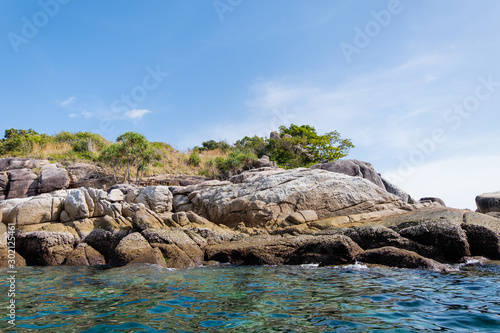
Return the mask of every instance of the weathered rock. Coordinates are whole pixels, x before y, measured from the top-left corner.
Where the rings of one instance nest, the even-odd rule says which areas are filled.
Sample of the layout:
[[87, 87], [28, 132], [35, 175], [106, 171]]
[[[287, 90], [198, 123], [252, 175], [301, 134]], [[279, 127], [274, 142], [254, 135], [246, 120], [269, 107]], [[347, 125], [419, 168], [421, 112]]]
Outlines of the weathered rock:
[[351, 262], [356, 254], [362, 251], [359, 247], [347, 237], [338, 235], [339, 236], [301, 236], [293, 237], [265, 236], [257, 236], [245, 239], [239, 241], [210, 246], [206, 248], [206, 260], [212, 260], [240, 265], [272, 265], [318, 263], [324, 265], [338, 264]]
[[46, 195], [47, 196], [39, 196], [22, 199], [13, 199], [0, 202], [0, 211], [3, 211], [5, 215], [4, 220], [5, 223], [15, 223], [19, 226], [29, 225], [59, 220], [60, 214], [63, 207], [64, 197], [54, 197]]
[[343, 174], [355, 177], [361, 177], [366, 179], [375, 184], [381, 188], [385, 189], [383, 182], [379, 174], [378, 174], [370, 163], [364, 162], [358, 160], [352, 159], [346, 160], [339, 160], [331, 162], [323, 163], [314, 165], [309, 168], [314, 169], [320, 169]]
[[44, 266], [59, 265], [63, 263], [68, 253], [73, 251], [76, 239], [72, 234], [59, 232], [34, 231], [32, 232], [22, 233], [17, 233], [16, 238], [16, 249], [26, 261], [28, 265], [39, 265]]
[[0, 246], [0, 267], [8, 267], [13, 263], [8, 261], [13, 259], [15, 264], [15, 267], [22, 267], [26, 266], [26, 262], [24, 258], [16, 251], [16, 252], [9, 251], [9, 249], [5, 246]]
[[330, 265], [335, 265], [352, 263], [357, 255], [363, 251], [359, 246], [348, 237], [341, 235], [337, 235], [330, 237], [315, 237], [306, 244], [300, 246], [286, 259], [285, 263], [293, 265], [302, 264], [318, 263], [323, 266]]
[[383, 183], [386, 190], [386, 191], [399, 197], [404, 203], [413, 204], [415, 203], [415, 200], [406, 192], [388, 180], [382, 177], [381, 178], [381, 179]]
[[7, 173], [3, 172], [0, 172], [0, 200], [4, 200], [5, 198], [7, 184], [8, 178]]
[[440, 263], [434, 260], [426, 258], [414, 252], [393, 247], [384, 247], [365, 251], [359, 254], [356, 259], [359, 261], [364, 263], [377, 264], [393, 267], [408, 268], [420, 268], [446, 272], [453, 270], [448, 266]]
[[498, 192], [485, 193], [477, 196], [475, 200], [479, 212], [483, 213], [496, 212], [500, 212], [500, 191]]
[[132, 219], [132, 224], [136, 230], [141, 231], [146, 229], [153, 228], [160, 229], [165, 227], [163, 220], [157, 216], [157, 215], [150, 211], [145, 208], [141, 208], [135, 211], [134, 215]]
[[150, 187], [141, 188], [136, 191], [134, 190], [128, 190], [126, 197], [126, 201], [131, 204], [136, 203], [142, 203], [147, 208], [151, 210], [156, 213], [168, 212], [172, 210], [172, 204], [173, 198], [172, 194], [167, 186], [148, 186]]
[[8, 171], [8, 185], [6, 199], [17, 198], [23, 198], [36, 195], [38, 191], [38, 176], [30, 169], [16, 169]]
[[198, 247], [198, 250], [200, 253], [194, 261], [191, 255], [190, 257], [185, 251], [174, 244], [152, 243], [151, 245], [152, 247], [160, 250], [163, 256], [164, 260], [165, 266], [169, 268], [176, 268], [181, 269], [199, 266], [203, 261], [203, 252]]
[[39, 179], [39, 193], [48, 193], [56, 190], [65, 189], [69, 186], [70, 181], [68, 173], [66, 169], [60, 168], [47, 168], [41, 172]]
[[135, 263], [151, 263], [152, 259], [156, 263], [158, 251], [161, 254], [160, 250], [154, 250], [145, 238], [139, 233], [135, 232], [128, 235], [121, 240], [114, 250], [113, 255], [110, 260], [110, 264], [116, 266], [121, 266], [132, 262]]
[[113, 202], [120, 202], [124, 200], [125, 198], [125, 197], [122, 191], [118, 189], [112, 189], [108, 194], [107, 199], [108, 201]]
[[280, 140], [280, 136], [278, 132], [276, 131], [272, 131], [270, 134], [270, 139], [276, 140]]
[[[190, 263], [187, 267], [193, 267], [201, 264], [204, 259], [204, 253], [199, 244], [183, 230], [176, 228], [170, 229], [148, 229], [143, 231], [142, 235], [151, 243], [153, 247], [159, 247], [167, 261], [167, 266], [175, 268], [179, 268], [190, 262]], [[175, 255], [180, 253], [178, 252], [181, 251], [185, 254], [184, 258], [189, 258], [189, 261], [179, 258], [179, 263], [175, 265], [172, 263], [176, 260]], [[159, 244], [173, 245], [177, 248], [170, 246], [159, 246]]]
[[264, 226], [269, 220], [284, 219], [291, 212], [306, 210], [314, 210], [317, 214], [318, 218], [323, 219], [328, 217], [346, 215], [367, 211], [373, 211], [388, 208], [397, 202], [401, 203], [399, 199], [366, 180], [358, 177], [352, 177], [337, 173], [320, 170], [304, 169], [295, 169], [291, 170], [274, 170], [245, 173], [245, 177], [242, 183], [211, 181], [194, 186], [182, 187], [170, 187], [175, 196], [185, 196], [179, 202], [184, 203], [175, 207], [176, 211], [185, 210], [189, 202], [192, 206], [194, 212], [216, 223], [235, 227], [242, 221], [247, 227]]
[[76, 163], [66, 167], [70, 178], [70, 188], [79, 188], [81, 187], [86, 188], [90, 187], [97, 188], [101, 188], [108, 185], [112, 183], [112, 177], [106, 174], [102, 168], [96, 165], [84, 163]]
[[159, 248], [152, 248], [142, 252], [137, 256], [132, 259], [127, 265], [145, 264], [158, 265], [163, 267], [167, 267], [166, 264], [165, 260], [161, 251]]
[[424, 245], [432, 246], [442, 251], [445, 260], [456, 262], [465, 256], [471, 256], [470, 248], [465, 231], [460, 226], [448, 220], [439, 220], [437, 221], [430, 221], [398, 231], [400, 235]]
[[74, 220], [86, 218], [91, 217], [93, 212], [94, 204], [88, 192], [84, 189], [72, 189], [74, 190], [69, 190], [64, 202], [64, 210], [68, 216], [69, 220]]
[[435, 197], [424, 197], [419, 200], [419, 203], [431, 202], [440, 204], [441, 206], [446, 207], [446, 205], [442, 199]]
[[101, 254], [86, 243], [79, 243], [75, 249], [68, 254], [64, 263], [65, 265], [76, 266], [84, 266], [105, 265], [105, 258]]
[[500, 260], [500, 237], [496, 233], [489, 229], [483, 226], [476, 225], [464, 223], [461, 227], [465, 232], [467, 236], [468, 242], [470, 246], [470, 252], [472, 256], [483, 256], [493, 260]]
[[18, 157], [13, 158], [7, 157], [9, 158], [0, 158], [0, 171], [5, 171], [19, 169], [28, 169], [41, 168], [46, 165], [50, 165], [50, 161], [46, 160], [33, 159], [27, 158], [16, 158]]
[[118, 232], [109, 231], [101, 229], [95, 229], [82, 240], [89, 245], [103, 255], [104, 255], [107, 261], [112, 257], [114, 249], [119, 243], [128, 233], [124, 231]]

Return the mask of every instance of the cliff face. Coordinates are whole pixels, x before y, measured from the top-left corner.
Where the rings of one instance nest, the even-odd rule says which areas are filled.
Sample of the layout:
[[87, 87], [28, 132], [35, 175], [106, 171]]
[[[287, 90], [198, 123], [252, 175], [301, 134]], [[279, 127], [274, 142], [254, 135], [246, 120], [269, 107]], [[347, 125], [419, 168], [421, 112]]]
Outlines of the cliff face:
[[[500, 220], [492, 216], [444, 207], [437, 200], [411, 204], [398, 195], [389, 193], [383, 180], [373, 181], [376, 172], [368, 172], [365, 165], [362, 174], [348, 175], [350, 169], [341, 173], [321, 168], [284, 170], [270, 169], [247, 171], [226, 181], [207, 181], [186, 186], [155, 186], [141, 187], [123, 184], [104, 190], [91, 187], [70, 188], [94, 172], [84, 166], [63, 168], [30, 160], [14, 161], [4, 162], [6, 184], [8, 198], [13, 189], [25, 197], [0, 200], [0, 231], [5, 234], [7, 226], [14, 226], [19, 266], [25, 261], [28, 265], [91, 265], [106, 264], [118, 266], [136, 263], [149, 263], [178, 268], [192, 267], [217, 261], [238, 264], [291, 264], [314, 263], [325, 265], [352, 263], [356, 260], [400, 267], [423, 267], [441, 270], [452, 269], [446, 263], [458, 262], [469, 256], [481, 256], [500, 260]], [[3, 237], [0, 242], [0, 262], [6, 266], [7, 245]], [[43, 189], [51, 192], [39, 194]]]

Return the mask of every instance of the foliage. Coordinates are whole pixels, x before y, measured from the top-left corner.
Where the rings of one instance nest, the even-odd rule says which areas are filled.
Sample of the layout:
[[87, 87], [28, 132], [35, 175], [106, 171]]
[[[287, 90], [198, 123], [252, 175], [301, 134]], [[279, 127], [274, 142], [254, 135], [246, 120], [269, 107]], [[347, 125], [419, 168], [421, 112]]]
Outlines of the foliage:
[[229, 144], [225, 141], [220, 141], [218, 142], [214, 140], [210, 140], [208, 141], [202, 142], [202, 146], [199, 150], [205, 150], [207, 151], [219, 149], [223, 152], [227, 152], [231, 149], [231, 145]]
[[0, 147], [0, 155], [20, 156], [24, 156], [31, 153], [36, 144], [43, 146], [52, 139], [47, 134], [40, 134], [35, 131], [31, 129], [27, 130], [17, 129], [12, 128], [5, 131], [4, 138], [1, 140], [2, 144]]
[[193, 166], [198, 167], [201, 163], [201, 159], [198, 154], [196, 150], [194, 150], [189, 156], [188, 163]]
[[88, 132], [84, 132], [72, 133], [64, 131], [55, 135], [54, 140], [59, 143], [69, 143], [71, 146], [73, 151], [79, 156], [84, 159], [91, 159], [97, 156], [97, 153], [110, 144], [109, 142], [100, 135]]
[[269, 156], [271, 160], [276, 161], [279, 166], [287, 168], [307, 167], [313, 164], [318, 163], [337, 160], [343, 157], [347, 156], [349, 149], [355, 147], [350, 140], [341, 138], [340, 133], [336, 131], [330, 132], [323, 135], [318, 135], [314, 127], [307, 125], [300, 126], [292, 124], [290, 127], [281, 126], [279, 129], [280, 135], [280, 139], [268, 139], [267, 144], [264, 150], [264, 154]]

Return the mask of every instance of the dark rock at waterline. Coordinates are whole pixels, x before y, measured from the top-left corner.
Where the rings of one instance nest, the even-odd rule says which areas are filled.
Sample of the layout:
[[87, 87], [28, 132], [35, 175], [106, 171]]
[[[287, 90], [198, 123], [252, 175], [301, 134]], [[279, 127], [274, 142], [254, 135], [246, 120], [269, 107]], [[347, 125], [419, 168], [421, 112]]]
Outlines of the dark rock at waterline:
[[477, 196], [475, 200], [479, 212], [481, 213], [500, 212], [500, 191], [498, 192], [485, 193]]
[[343, 264], [353, 262], [355, 256], [363, 250], [349, 238], [341, 235], [329, 236], [306, 236], [302, 235], [293, 237], [267, 236], [256, 236], [239, 241], [221, 244], [207, 247], [205, 259], [234, 264], [239, 265], [268, 265], [297, 264], [317, 263], [323, 265]]
[[126, 231], [115, 232], [102, 229], [93, 229], [83, 240], [89, 245], [107, 258], [111, 257], [115, 248], [123, 238], [127, 235]]
[[472, 256], [483, 256], [495, 260], [500, 260], [500, 238], [496, 233], [489, 229], [483, 226], [468, 224], [464, 223], [461, 227], [465, 232], [467, 236], [468, 241], [470, 245], [470, 251]]
[[105, 258], [101, 254], [86, 243], [79, 243], [74, 250], [67, 254], [66, 260], [64, 262], [65, 265], [74, 266], [88, 266], [105, 265], [106, 263]]
[[76, 240], [72, 234], [63, 232], [32, 231], [34, 232], [20, 232], [16, 233], [16, 249], [26, 261], [27, 265], [48, 266], [61, 265], [64, 261], [69, 253], [73, 251]]
[[465, 231], [457, 224], [445, 219], [437, 221], [428, 221], [415, 226], [409, 227], [399, 231], [400, 235], [407, 238], [424, 245], [432, 246], [443, 252], [443, 260], [455, 262], [460, 260], [463, 256], [470, 256], [470, 248]]
[[124, 237], [115, 248], [110, 258], [110, 264], [114, 266], [122, 266], [131, 263], [147, 263], [164, 265], [165, 263], [160, 250], [156, 248], [152, 248], [146, 239], [138, 232], [134, 232]]
[[392, 267], [407, 268], [419, 268], [436, 270], [441, 271], [449, 271], [452, 269], [448, 266], [431, 259], [426, 258], [414, 252], [393, 247], [383, 247], [380, 248], [368, 250], [359, 254], [356, 259], [361, 262], [372, 264], [378, 264]]
[[422, 256], [432, 258], [439, 257], [441, 253], [440, 251], [432, 246], [427, 245], [423, 245], [407, 238], [403, 237], [395, 231], [386, 227], [378, 225], [373, 226], [366, 226], [346, 228], [329, 229], [316, 234], [341, 234], [349, 237], [363, 249], [365, 250], [391, 246], [416, 252]]

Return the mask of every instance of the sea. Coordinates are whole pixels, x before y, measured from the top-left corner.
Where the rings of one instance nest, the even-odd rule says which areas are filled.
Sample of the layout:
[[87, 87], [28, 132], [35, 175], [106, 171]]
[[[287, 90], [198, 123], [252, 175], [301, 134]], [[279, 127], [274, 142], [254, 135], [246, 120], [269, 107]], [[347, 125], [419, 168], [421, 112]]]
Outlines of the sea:
[[[168, 269], [153, 265], [142, 265], [116, 268], [102, 267], [19, 267], [15, 276], [15, 296], [8, 298], [9, 281], [2, 279], [2, 310], [0, 332], [85, 332], [89, 333], [108, 332], [500, 332], [500, 262], [491, 261], [483, 262], [476, 261], [457, 266], [455, 272], [443, 273], [426, 270], [371, 267], [360, 264], [320, 268], [316, 265], [288, 266], [232, 266], [202, 267], [182, 270]], [[9, 321], [7, 305], [15, 298], [15, 327]]]

